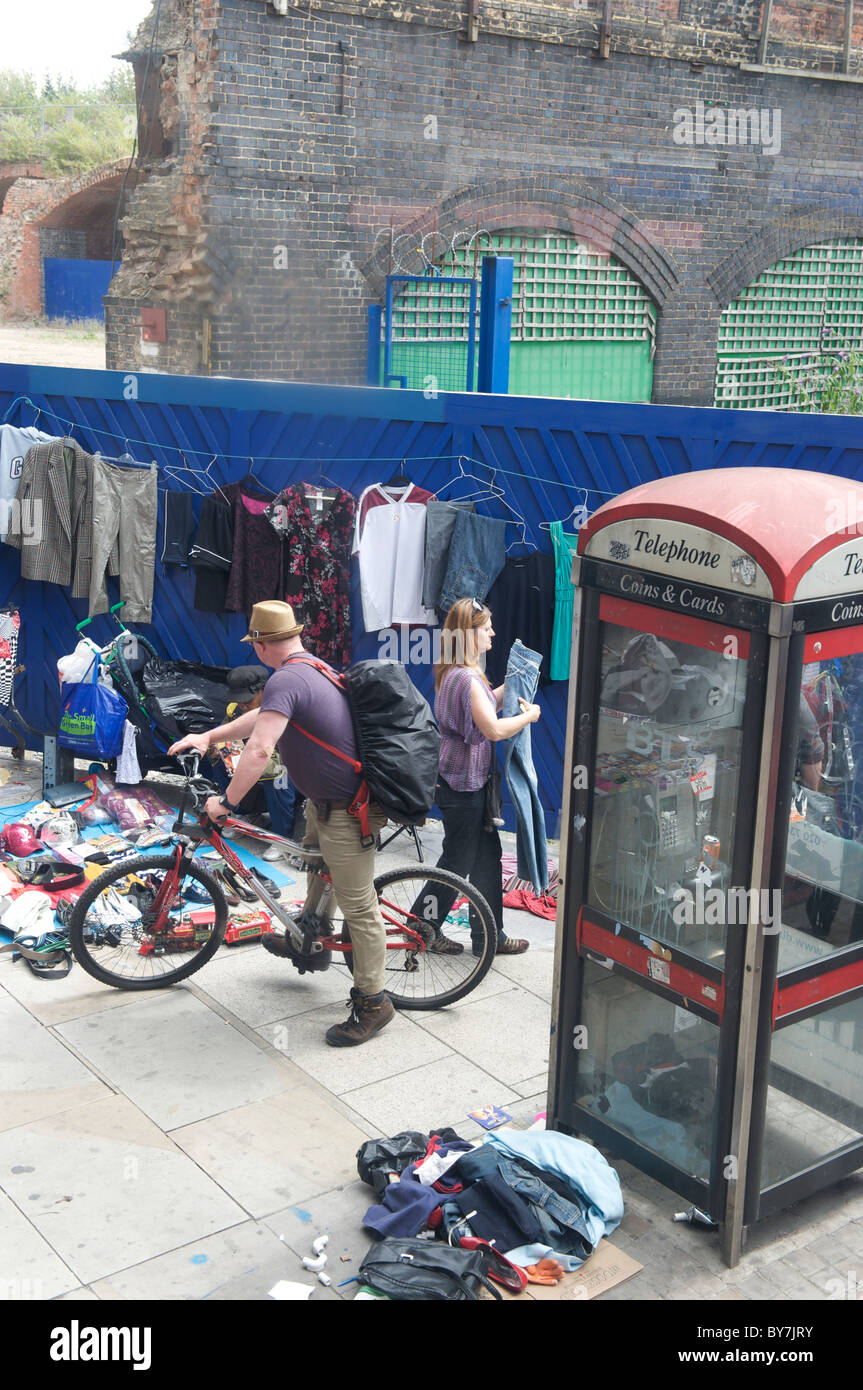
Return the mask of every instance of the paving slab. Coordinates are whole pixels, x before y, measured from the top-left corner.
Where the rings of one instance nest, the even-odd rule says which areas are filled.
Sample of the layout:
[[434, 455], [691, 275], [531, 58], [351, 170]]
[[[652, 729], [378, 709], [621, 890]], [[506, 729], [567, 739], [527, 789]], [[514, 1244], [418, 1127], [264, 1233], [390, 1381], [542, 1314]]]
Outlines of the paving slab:
[[176, 987], [138, 1001], [134, 1007], [92, 1015], [60, 1025], [57, 1031], [165, 1130], [172, 1129], [284, 1090], [291, 1080], [277, 1060], [186, 990]]
[[268, 954], [260, 944], [222, 948], [215, 958], [193, 976], [193, 985], [218, 1001], [252, 1028], [314, 1011], [332, 1001], [347, 1001], [352, 981], [344, 970], [332, 968], [325, 972], [302, 976], [286, 961], [282, 961]]
[[496, 957], [492, 968], [493, 972], [504, 978], [510, 985], [514, 985], [526, 990], [544, 1000], [551, 1002], [553, 987], [553, 945], [545, 949], [537, 949], [533, 946], [521, 956]]
[[[0, 1302], [51, 1299], [70, 1292], [78, 1286], [80, 1281], [28, 1219], [4, 1193], [0, 1192]], [[17, 1164], [16, 1167], [32, 1171], [30, 1164]]]
[[[124, 1096], [113, 1097], [37, 1119], [26, 1127], [0, 1134], [0, 1182], [18, 1208], [85, 1285], [125, 1267], [246, 1220], [248, 1215], [154, 1124]], [[26, 1171], [22, 1171], [21, 1154], [26, 1153]]]
[[547, 1100], [548, 1079], [547, 1071], [543, 1071], [526, 1080], [513, 1083], [513, 1089], [520, 1095], [526, 1098], [541, 1095]]
[[295, 1256], [268, 1227], [254, 1221], [248, 1221], [230, 1229], [181, 1246], [156, 1258], [124, 1269], [94, 1284], [95, 1295], [104, 1300], [165, 1301], [261, 1301], [280, 1279], [310, 1285], [313, 1301], [338, 1299], [338, 1295], [321, 1285], [315, 1276], [304, 1269]]
[[299, 1067], [337, 1095], [364, 1085], [395, 1078], [427, 1061], [449, 1056], [452, 1049], [431, 1036], [413, 1020], [426, 1015], [398, 1012], [386, 1028], [360, 1047], [334, 1048], [326, 1044], [324, 1034], [332, 1024], [344, 1022], [347, 1012], [345, 1005], [332, 1005], [258, 1028], [257, 1032]]
[[443, 1011], [420, 1015], [418, 1021], [422, 1028], [457, 1053], [508, 1086], [547, 1068], [549, 1052], [550, 1009], [547, 1003], [520, 990], [513, 989], [488, 999], [473, 1002], [469, 997], [457, 1011]]
[[122, 990], [100, 983], [75, 964], [70, 974], [63, 979], [47, 982], [36, 977], [23, 963], [14, 963], [13, 968], [0, 974], [0, 984], [7, 993], [25, 1006], [30, 1014], [44, 1024], [53, 1025], [85, 1015], [133, 1003], [141, 997], [130, 991]]
[[171, 1131], [172, 1140], [253, 1216], [259, 1217], [290, 1204], [306, 1200], [351, 1179], [356, 1170], [354, 1153], [371, 1135], [345, 1119], [315, 1091], [300, 1084], [279, 1095]]
[[[0, 989], [0, 1055], [3, 1059], [0, 1083], [0, 1131], [12, 1129], [44, 1116], [111, 1095], [111, 1091], [55, 1037], [50, 1034], [22, 1005]], [[40, 981], [43, 988], [51, 987], [46, 981]]]
[[434, 1127], [451, 1126], [468, 1138], [479, 1137], [482, 1131], [475, 1123], [467, 1120], [468, 1111], [490, 1104], [499, 1105], [507, 1109], [520, 1098], [496, 1078], [462, 1057], [450, 1055], [405, 1072], [344, 1093], [343, 1098], [356, 1113], [367, 1119], [385, 1134], [390, 1135], [403, 1130], [415, 1130], [427, 1133]]
[[[377, 1201], [373, 1190], [357, 1178], [354, 1166], [355, 1179], [305, 1203], [288, 1207], [265, 1218], [264, 1224], [294, 1252], [299, 1269], [302, 1257], [312, 1254], [312, 1245], [317, 1235], [329, 1235], [327, 1270], [333, 1278], [334, 1286], [357, 1275], [360, 1261], [373, 1243], [372, 1235], [362, 1225], [363, 1214]], [[343, 1296], [352, 1298], [356, 1286], [346, 1285]], [[297, 1277], [289, 1272], [287, 1278]]]

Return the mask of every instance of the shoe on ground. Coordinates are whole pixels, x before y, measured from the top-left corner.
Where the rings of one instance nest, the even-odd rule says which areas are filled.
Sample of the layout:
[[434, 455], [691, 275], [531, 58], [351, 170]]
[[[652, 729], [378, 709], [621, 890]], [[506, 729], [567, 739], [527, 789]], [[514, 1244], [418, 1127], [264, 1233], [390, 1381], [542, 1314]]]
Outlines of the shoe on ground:
[[269, 862], [273, 862], [283, 857], [284, 851], [280, 845], [272, 844], [267, 846], [259, 856], [263, 860]]
[[360, 1045], [368, 1040], [391, 1021], [395, 1014], [395, 1010], [391, 1000], [384, 990], [378, 995], [364, 996], [355, 988], [351, 988], [351, 1011], [345, 1023], [332, 1026], [326, 1033], [325, 1038], [328, 1045], [341, 1047]]
[[522, 954], [529, 949], [529, 941], [525, 939], [511, 938], [505, 938], [503, 941], [499, 940], [497, 945], [496, 952], [496, 956], [507, 955], [517, 955]]

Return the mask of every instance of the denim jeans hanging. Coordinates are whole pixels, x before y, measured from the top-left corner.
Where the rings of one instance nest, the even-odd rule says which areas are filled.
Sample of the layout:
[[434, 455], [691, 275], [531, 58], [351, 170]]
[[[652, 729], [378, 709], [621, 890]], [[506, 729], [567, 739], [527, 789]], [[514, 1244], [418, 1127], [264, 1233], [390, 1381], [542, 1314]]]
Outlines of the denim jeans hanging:
[[456, 519], [449, 550], [446, 571], [436, 606], [439, 612], [445, 615], [457, 600], [467, 597], [484, 600], [492, 584], [504, 566], [506, 555], [506, 534], [508, 522], [461, 510]]
[[[532, 757], [530, 725], [526, 725], [514, 738], [506, 741], [505, 776], [516, 812], [517, 852], [517, 870], [519, 877], [531, 882], [537, 895], [544, 894], [548, 885], [547, 847], [544, 815], [538, 794], [537, 779]], [[519, 697], [532, 704], [536, 692], [542, 656], [517, 640], [513, 643], [508, 660], [501, 714], [506, 717], [520, 714]]]

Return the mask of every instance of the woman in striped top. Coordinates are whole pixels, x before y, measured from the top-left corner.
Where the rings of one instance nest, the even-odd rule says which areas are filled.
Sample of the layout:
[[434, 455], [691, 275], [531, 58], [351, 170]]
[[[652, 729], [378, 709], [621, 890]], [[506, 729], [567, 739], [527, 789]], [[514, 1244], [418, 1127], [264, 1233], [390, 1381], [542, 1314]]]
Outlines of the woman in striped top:
[[[443, 626], [441, 660], [435, 667], [435, 714], [442, 734], [437, 799], [444, 827], [443, 852], [437, 867], [449, 869], [468, 879], [490, 904], [495, 920], [498, 938], [497, 954], [520, 954], [528, 949], [528, 941], [504, 936], [500, 836], [487, 811], [487, 798], [494, 768], [493, 743], [514, 737], [521, 729], [539, 719], [539, 706], [520, 700], [521, 714], [506, 718], [498, 717], [504, 688], [493, 689], [484, 674], [484, 655], [490, 650], [494, 636], [491, 611], [476, 599], [462, 598], [451, 607]], [[432, 950], [456, 953], [463, 948], [441, 935]]]

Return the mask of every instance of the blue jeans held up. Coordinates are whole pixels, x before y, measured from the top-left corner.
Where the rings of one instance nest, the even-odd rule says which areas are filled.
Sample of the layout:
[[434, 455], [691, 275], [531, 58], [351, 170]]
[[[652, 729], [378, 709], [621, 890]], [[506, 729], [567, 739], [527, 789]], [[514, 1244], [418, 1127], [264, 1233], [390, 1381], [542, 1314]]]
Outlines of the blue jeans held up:
[[457, 600], [468, 597], [484, 600], [492, 584], [504, 566], [506, 554], [506, 532], [508, 522], [461, 510], [457, 517], [450, 545], [445, 576], [436, 606], [439, 612], [446, 614]]
[[[532, 882], [536, 894], [543, 894], [548, 887], [547, 847], [544, 815], [538, 794], [537, 779], [532, 757], [530, 725], [506, 742], [505, 775], [516, 813], [517, 827], [517, 870], [519, 877]], [[501, 715], [507, 717], [520, 714], [519, 697], [533, 704], [542, 657], [516, 640], [510, 651], [505, 680]]]

